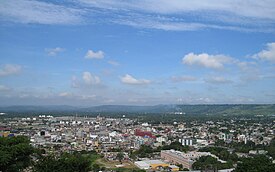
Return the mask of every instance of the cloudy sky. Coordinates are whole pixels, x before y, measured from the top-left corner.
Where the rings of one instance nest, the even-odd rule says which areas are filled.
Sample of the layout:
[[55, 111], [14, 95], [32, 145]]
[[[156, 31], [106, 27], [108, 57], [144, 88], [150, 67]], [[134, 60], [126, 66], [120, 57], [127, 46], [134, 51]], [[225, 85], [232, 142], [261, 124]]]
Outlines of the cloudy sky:
[[275, 0], [269, 0], [133, 0], [7, 0], [1, 0], [0, 5], [0, 106], [13, 105], [66, 105], [89, 106], [107, 104], [116, 104], [147, 105], [175, 103], [179, 104], [263, 103], [275, 103]]

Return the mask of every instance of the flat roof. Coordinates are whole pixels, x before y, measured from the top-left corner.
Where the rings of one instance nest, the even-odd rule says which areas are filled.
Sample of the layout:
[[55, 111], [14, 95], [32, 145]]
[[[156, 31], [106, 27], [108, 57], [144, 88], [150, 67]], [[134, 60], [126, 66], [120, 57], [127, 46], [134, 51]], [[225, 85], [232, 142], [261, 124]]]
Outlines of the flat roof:
[[136, 161], [135, 164], [137, 164], [141, 166], [147, 166], [153, 164], [168, 164], [160, 160], [144, 160], [142, 161]]

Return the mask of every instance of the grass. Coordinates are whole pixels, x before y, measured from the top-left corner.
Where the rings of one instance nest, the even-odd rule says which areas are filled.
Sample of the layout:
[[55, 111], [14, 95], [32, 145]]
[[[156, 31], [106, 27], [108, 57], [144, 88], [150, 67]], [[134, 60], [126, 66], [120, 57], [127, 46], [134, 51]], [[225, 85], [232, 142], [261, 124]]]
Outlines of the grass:
[[[112, 168], [110, 169], [117, 168], [116, 165], [121, 165], [121, 163], [117, 161], [108, 161], [102, 158], [100, 158], [96, 160], [96, 164], [97, 162], [98, 164], [107, 168]], [[136, 168], [136, 167], [133, 163], [129, 162], [123, 162], [122, 165], [125, 165], [121, 168], [132, 169]]]

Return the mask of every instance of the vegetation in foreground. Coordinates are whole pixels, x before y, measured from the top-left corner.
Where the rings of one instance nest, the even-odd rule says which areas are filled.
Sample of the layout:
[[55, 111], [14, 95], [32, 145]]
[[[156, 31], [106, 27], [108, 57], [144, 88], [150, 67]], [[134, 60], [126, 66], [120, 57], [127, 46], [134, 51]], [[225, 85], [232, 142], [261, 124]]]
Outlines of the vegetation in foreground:
[[20, 171], [26, 168], [32, 164], [31, 157], [29, 156], [33, 154], [36, 152], [30, 144], [29, 139], [25, 137], [21, 136], [17, 136], [19, 137], [10, 137], [6, 138], [0, 137], [0, 171], [7, 172], [15, 172]]

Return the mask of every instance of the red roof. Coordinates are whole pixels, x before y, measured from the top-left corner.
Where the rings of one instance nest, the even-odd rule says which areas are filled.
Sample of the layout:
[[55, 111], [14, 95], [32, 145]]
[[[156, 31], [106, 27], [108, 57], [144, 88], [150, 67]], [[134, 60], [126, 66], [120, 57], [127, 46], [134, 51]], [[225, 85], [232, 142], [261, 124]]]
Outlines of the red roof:
[[7, 131], [11, 130], [11, 128], [5, 127], [0, 127], [0, 131]]
[[151, 138], [154, 138], [155, 140], [156, 136], [154, 136], [151, 132], [147, 131], [143, 131], [139, 129], [136, 129], [135, 131], [135, 135], [138, 136], [144, 137], [147, 136]]

